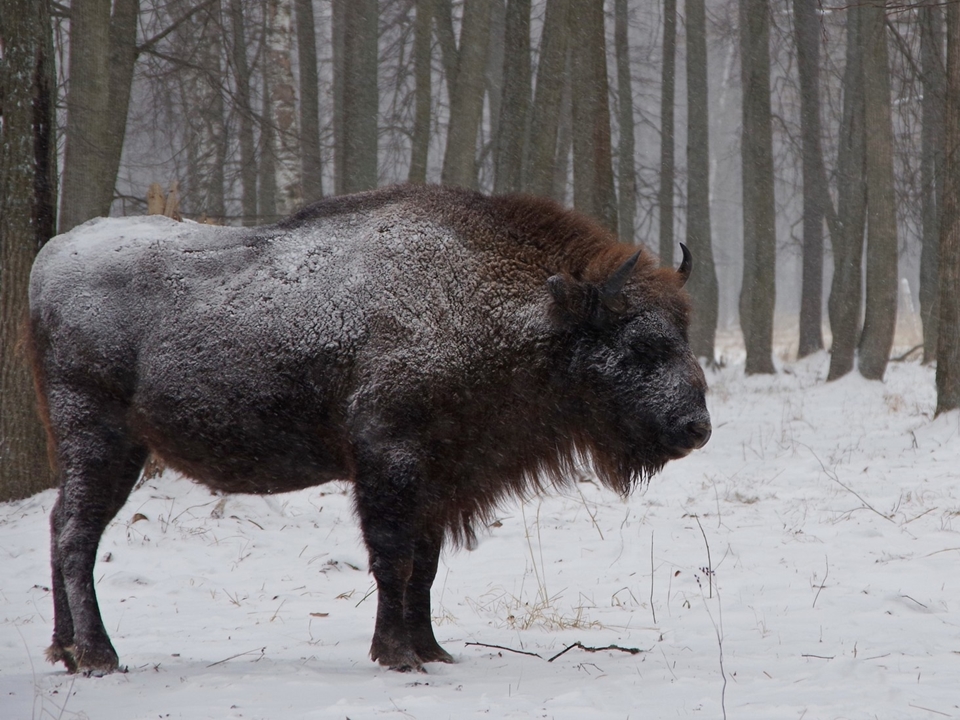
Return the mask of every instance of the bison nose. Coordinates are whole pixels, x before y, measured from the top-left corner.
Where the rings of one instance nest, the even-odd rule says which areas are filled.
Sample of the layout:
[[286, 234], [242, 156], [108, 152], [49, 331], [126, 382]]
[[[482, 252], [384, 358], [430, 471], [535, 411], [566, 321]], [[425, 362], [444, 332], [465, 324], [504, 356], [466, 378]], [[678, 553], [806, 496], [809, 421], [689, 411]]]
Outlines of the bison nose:
[[692, 442], [692, 446], [697, 449], [702, 448], [708, 441], [711, 436], [712, 432], [711, 424], [707, 421], [695, 421], [689, 423], [686, 428], [688, 435]]

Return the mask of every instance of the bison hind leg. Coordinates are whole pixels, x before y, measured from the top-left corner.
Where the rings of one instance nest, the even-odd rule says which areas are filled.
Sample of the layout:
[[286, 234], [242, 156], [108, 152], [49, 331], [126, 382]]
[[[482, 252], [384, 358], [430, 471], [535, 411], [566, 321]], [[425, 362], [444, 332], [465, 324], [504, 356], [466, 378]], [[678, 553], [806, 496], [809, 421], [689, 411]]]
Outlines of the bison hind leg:
[[147, 455], [147, 449], [135, 441], [126, 426], [126, 405], [58, 387], [55, 402], [51, 402], [51, 420], [58, 440], [57, 458], [61, 480], [60, 492], [51, 515], [51, 554], [54, 625], [53, 642], [46, 655], [51, 662], [63, 662], [68, 671], [102, 676], [119, 669], [119, 660], [104, 627], [97, 602], [93, 572], [98, 545], [103, 531], [125, 502], [137, 479]]

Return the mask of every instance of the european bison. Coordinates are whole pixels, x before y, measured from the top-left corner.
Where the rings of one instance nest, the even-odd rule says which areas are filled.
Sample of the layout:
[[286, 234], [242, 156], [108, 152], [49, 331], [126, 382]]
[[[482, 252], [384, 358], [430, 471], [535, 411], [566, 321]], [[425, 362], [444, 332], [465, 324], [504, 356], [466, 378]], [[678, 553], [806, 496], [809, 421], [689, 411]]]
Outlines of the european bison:
[[436, 642], [431, 625], [430, 592], [444, 538], [467, 543], [501, 500], [569, 482], [576, 463], [588, 460], [603, 483], [624, 495], [665, 464], [704, 445], [712, 432], [705, 403], [706, 380], [687, 343], [688, 298], [681, 288], [691, 268], [686, 248], [680, 270], [658, 269], [650, 254], [619, 242], [596, 223], [547, 200], [523, 196], [492, 197], [452, 188], [404, 186], [322, 201], [272, 226], [244, 229], [176, 223], [165, 218], [97, 219], [49, 242], [37, 257], [30, 283], [30, 345], [40, 401], [62, 487], [51, 517], [55, 626], [48, 658], [74, 671], [101, 673], [117, 669], [119, 660], [101, 621], [92, 575], [99, 538], [135, 485], [148, 453], [215, 490], [238, 493], [278, 493], [349, 478], [379, 597], [371, 658], [395, 670], [409, 670], [453, 658]]

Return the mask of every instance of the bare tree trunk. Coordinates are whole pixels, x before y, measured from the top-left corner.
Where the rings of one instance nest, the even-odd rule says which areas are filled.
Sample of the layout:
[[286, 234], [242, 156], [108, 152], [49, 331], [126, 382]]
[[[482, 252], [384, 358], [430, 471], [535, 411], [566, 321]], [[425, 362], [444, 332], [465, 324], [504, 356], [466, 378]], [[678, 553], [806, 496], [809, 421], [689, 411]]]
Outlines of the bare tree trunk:
[[110, 58], [110, 26], [111, 0], [75, 0], [71, 6], [69, 64], [70, 83], [67, 96], [67, 118], [60, 225], [61, 233], [89, 219], [109, 213], [109, 202], [104, 202], [101, 190], [104, 184], [101, 179], [105, 172], [106, 146], [111, 142], [107, 136], [109, 112]]
[[611, 140], [606, 63], [604, 17], [602, 3], [596, 2], [577, 6], [577, 12], [569, 14], [568, 18], [572, 55], [573, 113], [574, 208], [597, 219], [614, 233], [618, 228], [616, 199], [611, 160]]
[[824, 194], [820, 185], [823, 176], [822, 161], [819, 89], [819, 66], [820, 30], [817, 16], [818, 0], [793, 0], [793, 8], [800, 88], [803, 183], [803, 241], [801, 298], [798, 357], [802, 358], [823, 349], [822, 326], [824, 209], [822, 205]]
[[260, 161], [258, 167], [258, 223], [265, 223], [274, 222], [279, 219], [277, 197], [277, 179], [275, 149], [276, 145], [274, 124], [269, 120], [273, 116], [271, 82], [270, 74], [264, 64], [262, 69], [263, 96], [260, 129]]
[[865, 378], [879, 380], [883, 377], [894, 339], [898, 301], [898, 257], [896, 203], [894, 190], [893, 141], [889, 68], [883, 0], [871, 0], [862, 7], [864, 51], [864, 84], [866, 148], [867, 220], [866, 291], [864, 325], [859, 345], [859, 371]]
[[659, 253], [661, 265], [672, 266], [675, 255], [674, 222], [675, 142], [674, 120], [676, 53], [677, 0], [664, 0], [663, 60], [661, 80], [661, 129], [660, 186], [658, 196], [659, 218]]
[[773, 323], [775, 302], [775, 261], [776, 239], [770, 95], [769, 22], [769, 0], [739, 0], [743, 122], [741, 151], [742, 157], [744, 246], [744, 267], [739, 309], [747, 354], [745, 371], [749, 374], [776, 372], [772, 360]]
[[377, 0], [349, 0], [343, 9], [343, 57], [342, 134], [343, 138], [342, 155], [343, 192], [350, 193], [377, 187], [378, 133], [378, 7]]
[[[480, 158], [478, 162], [478, 175], [485, 156], [488, 152], [492, 159], [494, 182], [496, 173], [496, 159], [498, 155], [500, 122], [504, 88], [505, 35], [506, 27], [506, 11], [505, 0], [488, 0], [491, 5], [491, 14], [488, 30], [488, 44], [485, 60], [484, 76], [488, 122], [490, 136], [480, 149]], [[480, 124], [481, 140], [483, 140], [482, 124]]]
[[57, 163], [55, 130], [56, 82], [48, 4], [23, 0], [0, 0], [0, 45], [3, 49], [3, 60], [0, 64], [0, 502], [22, 498], [53, 486], [56, 480], [48, 459], [45, 434], [38, 417], [34, 386], [19, 337], [28, 314], [28, 285], [31, 266], [38, 250], [55, 232], [56, 219]]
[[922, 105], [921, 140], [922, 236], [919, 297], [924, 346], [923, 363], [929, 363], [936, 360], [939, 310], [939, 290], [938, 263], [943, 184], [942, 171], [943, 165], [945, 80], [943, 62], [943, 16], [941, 8], [937, 4], [929, 3], [920, 8]]
[[557, 153], [558, 120], [562, 98], [567, 47], [568, 30], [567, 15], [570, 0], [547, 0], [544, 24], [541, 40], [535, 92], [528, 144], [529, 156], [525, 187], [531, 193], [546, 196], [552, 195], [554, 182], [554, 170]]
[[633, 97], [631, 79], [628, 34], [628, 17], [627, 0], [615, 0], [615, 51], [617, 62], [618, 90], [618, 118], [619, 132], [618, 155], [618, 214], [620, 239], [625, 242], [634, 243], [634, 225], [636, 209], [636, 178], [634, 154], [635, 150]]
[[292, 0], [267, 0], [265, 10], [266, 14], [265, 73], [269, 79], [265, 86], [270, 92], [270, 114], [264, 116], [264, 123], [272, 125], [277, 196], [277, 212], [282, 216], [289, 215], [302, 205], [302, 182], [300, 138], [294, 79], [292, 69], [294, 37]]
[[503, 97], [500, 113], [495, 175], [495, 192], [500, 193], [519, 191], [522, 187], [522, 177], [525, 136], [529, 111], [531, 90], [530, 25], [531, 0], [508, 0], [505, 31], [505, 39]]
[[344, 142], [344, 91], [347, 59], [345, 55], [346, 10], [349, 0], [331, 0], [332, 71], [332, 115], [334, 174], [334, 195], [340, 195], [345, 193]]
[[553, 164], [553, 181], [549, 195], [558, 202], [562, 204], [568, 204], [569, 169], [572, 151], [573, 120], [572, 115], [572, 81], [569, 70], [571, 65], [571, 54], [568, 49], [560, 103], [558, 123], [556, 130], [556, 152]]
[[459, 55], [452, 17], [452, 0], [434, 0], [434, 14], [437, 38], [441, 51], [441, 59], [443, 66], [448, 98], [452, 98], [457, 81], [457, 76], [459, 64]]
[[441, 179], [444, 184], [475, 188], [477, 181], [476, 152], [477, 134], [482, 116], [484, 92], [484, 72], [489, 41], [489, 33], [492, 5], [488, 0], [465, 0], [456, 77], [450, 100], [450, 116]]
[[300, 111], [300, 141], [302, 176], [302, 199], [304, 203], [311, 203], [322, 198], [322, 163], [320, 143], [319, 98], [319, 81], [314, 14], [312, 0], [296, 0], [297, 47], [299, 63]]
[[686, 243], [692, 255], [695, 266], [687, 286], [693, 302], [693, 312], [689, 333], [691, 348], [697, 357], [705, 358], [712, 364], [715, 360], [715, 338], [718, 314], [718, 284], [712, 248], [710, 205], [709, 125], [706, 26], [704, 0], [686, 0], [687, 32], [687, 173], [688, 177]]
[[411, 158], [407, 181], [415, 183], [424, 183], [426, 178], [430, 133], [431, 109], [431, 51], [433, 10], [434, 0], [416, 0], [415, 36], [414, 45], [415, 107], [414, 124], [411, 145]]
[[109, 59], [109, 114], [105, 117], [106, 122], [103, 173], [98, 177], [100, 202], [108, 214], [114, 197], [116, 181], [124, 143], [134, 70], [138, 55], [137, 44], [137, 32], [139, 16], [139, 0], [115, 0], [111, 19]]
[[840, 230], [834, 237], [834, 272], [828, 306], [832, 335], [831, 359], [828, 380], [834, 380], [850, 372], [853, 368], [857, 341], [860, 335], [863, 243], [866, 203], [864, 106], [863, 83], [863, 52], [861, 8], [853, 5], [847, 12], [847, 39], [846, 64], [843, 80], [843, 111], [838, 158], [838, 211]]
[[249, 226], [257, 224], [257, 175], [256, 152], [254, 137], [254, 120], [250, 99], [250, 74], [246, 51], [246, 36], [242, 0], [230, 0], [230, 13], [232, 37], [231, 54], [236, 86], [236, 101], [239, 119], [238, 137], [240, 154], [241, 204], [244, 225]]
[[946, 17], [947, 49], [945, 125], [945, 148], [943, 206], [940, 247], [940, 311], [936, 377], [937, 395], [936, 415], [960, 407], [960, 6], [952, 2], [947, 6]]

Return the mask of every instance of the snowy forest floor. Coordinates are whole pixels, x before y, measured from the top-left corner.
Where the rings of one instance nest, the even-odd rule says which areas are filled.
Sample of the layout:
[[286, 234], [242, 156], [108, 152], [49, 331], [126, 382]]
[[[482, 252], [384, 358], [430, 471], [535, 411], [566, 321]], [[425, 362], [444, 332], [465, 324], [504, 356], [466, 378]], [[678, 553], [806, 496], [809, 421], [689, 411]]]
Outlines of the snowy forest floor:
[[[709, 374], [714, 435], [705, 449], [677, 462], [625, 502], [584, 477], [563, 494], [505, 506], [475, 551], [445, 552], [433, 593], [437, 637], [459, 662], [429, 666], [427, 675], [385, 672], [367, 658], [376, 600], [346, 485], [329, 485], [279, 497], [215, 496], [170, 472], [138, 488], [102, 539], [95, 579], [104, 619], [128, 673], [98, 678], [72, 676], [42, 660], [52, 630], [47, 519], [55, 492], [0, 506], [0, 717], [12, 719], [283, 718], [565, 718], [927, 718], [960, 716], [960, 413], [934, 418], [934, 371], [915, 362], [890, 363], [884, 383], [866, 381], [855, 374], [826, 385], [828, 356], [824, 352], [802, 362], [783, 363], [776, 377], [745, 377], [737, 359]], [[638, 648], [640, 652], [570, 650], [550, 663], [548, 659], [577, 641], [588, 647]]]

